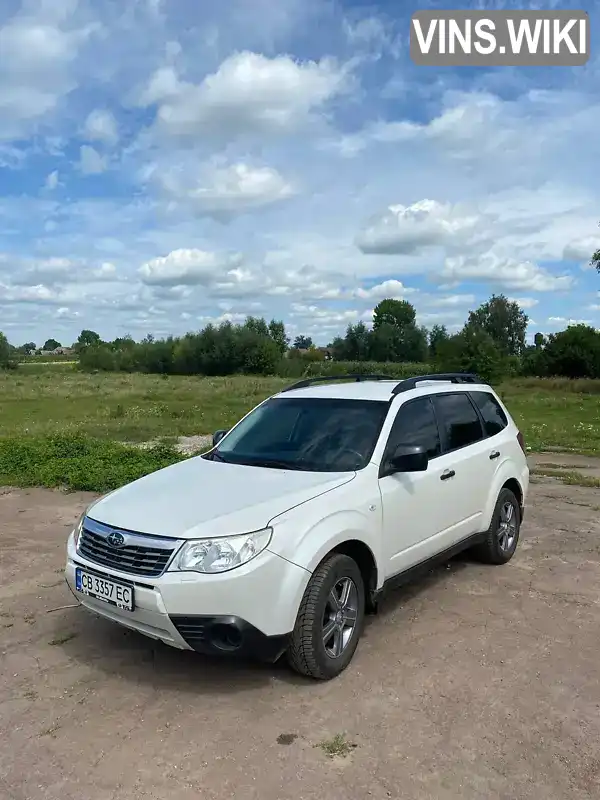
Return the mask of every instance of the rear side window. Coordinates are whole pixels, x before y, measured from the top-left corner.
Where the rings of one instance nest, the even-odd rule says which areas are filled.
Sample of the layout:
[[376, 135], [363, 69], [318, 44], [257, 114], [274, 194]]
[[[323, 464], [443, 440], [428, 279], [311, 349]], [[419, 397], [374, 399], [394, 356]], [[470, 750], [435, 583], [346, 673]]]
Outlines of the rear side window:
[[386, 450], [386, 457], [391, 456], [394, 450], [400, 445], [417, 445], [422, 446], [426, 449], [429, 459], [435, 458], [441, 454], [441, 446], [438, 428], [430, 398], [418, 398], [407, 403], [400, 408], [391, 429]]
[[499, 433], [507, 427], [508, 421], [506, 414], [494, 396], [487, 392], [472, 392], [471, 396], [480, 412], [483, 419], [486, 435], [490, 437]]
[[467, 446], [481, 440], [484, 436], [480, 419], [467, 393], [457, 393], [453, 394], [433, 395], [432, 399], [441, 433], [445, 440], [446, 451], [456, 450]]

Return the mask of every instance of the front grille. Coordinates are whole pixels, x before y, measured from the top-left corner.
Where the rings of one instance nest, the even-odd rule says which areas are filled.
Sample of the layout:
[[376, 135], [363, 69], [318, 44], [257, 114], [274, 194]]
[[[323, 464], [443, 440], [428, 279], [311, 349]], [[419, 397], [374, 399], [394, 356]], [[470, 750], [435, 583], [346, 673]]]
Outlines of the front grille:
[[193, 650], [204, 643], [206, 636], [205, 624], [204, 620], [200, 620], [196, 617], [178, 616], [171, 616], [171, 620], [174, 625], [181, 636]]
[[[149, 537], [138, 537], [144, 544], [127, 544], [118, 548], [111, 546], [107, 540], [107, 535], [104, 531], [101, 533], [91, 529], [84, 523], [77, 547], [79, 554], [93, 562], [128, 574], [151, 577], [157, 577], [161, 575], [168, 563], [174, 551], [177, 542], [173, 540], [172, 547], [152, 547], [145, 545]], [[135, 534], [127, 534], [127, 539], [133, 542], [136, 538]], [[94, 525], [99, 530], [100, 526]]]

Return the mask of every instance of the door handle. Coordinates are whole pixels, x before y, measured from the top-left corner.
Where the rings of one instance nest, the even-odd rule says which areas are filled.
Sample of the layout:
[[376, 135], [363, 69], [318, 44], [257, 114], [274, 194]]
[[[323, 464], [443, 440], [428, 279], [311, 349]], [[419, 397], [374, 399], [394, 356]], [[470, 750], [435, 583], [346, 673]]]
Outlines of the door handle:
[[453, 470], [446, 470], [441, 474], [440, 479], [443, 480], [447, 480], [455, 476], [455, 471]]
[[498, 451], [494, 451], [489, 455], [489, 459], [492, 460], [496, 459], [500, 457], [500, 452]]

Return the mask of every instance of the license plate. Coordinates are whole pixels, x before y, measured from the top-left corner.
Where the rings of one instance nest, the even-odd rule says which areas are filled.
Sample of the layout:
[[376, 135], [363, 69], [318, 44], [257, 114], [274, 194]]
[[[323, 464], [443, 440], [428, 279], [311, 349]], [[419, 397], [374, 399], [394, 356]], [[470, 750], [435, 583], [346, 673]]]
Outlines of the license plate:
[[134, 588], [109, 579], [98, 576], [80, 568], [76, 568], [76, 589], [83, 594], [108, 603], [121, 609], [130, 611], [134, 610]]

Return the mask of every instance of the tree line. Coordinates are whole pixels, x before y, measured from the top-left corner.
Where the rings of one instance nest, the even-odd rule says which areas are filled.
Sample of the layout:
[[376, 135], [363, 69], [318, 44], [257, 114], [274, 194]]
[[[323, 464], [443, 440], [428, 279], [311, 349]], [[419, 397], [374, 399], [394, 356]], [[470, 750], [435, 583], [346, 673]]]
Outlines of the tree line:
[[[128, 335], [105, 343], [95, 331], [83, 330], [74, 346], [82, 369], [191, 375], [268, 374], [295, 375], [307, 369], [305, 362], [319, 362], [331, 357], [334, 362], [353, 362], [355, 368], [373, 362], [400, 365], [408, 362], [416, 368], [476, 372], [490, 382], [514, 375], [600, 378], [600, 331], [582, 323], [547, 336], [537, 333], [531, 346], [525, 341], [529, 319], [517, 302], [496, 294], [469, 314], [466, 323], [458, 333], [450, 334], [445, 326], [435, 325], [430, 329], [417, 325], [415, 307], [406, 300], [384, 299], [375, 307], [371, 328], [363, 322], [348, 325], [344, 335], [337, 337], [325, 348], [316, 348], [310, 336], [298, 335], [291, 344], [283, 321], [249, 316], [243, 324], [207, 325], [202, 331], [156, 340], [151, 334], [138, 343]], [[16, 351], [0, 333], [0, 366], [14, 366]]]

